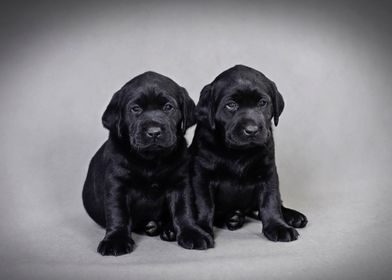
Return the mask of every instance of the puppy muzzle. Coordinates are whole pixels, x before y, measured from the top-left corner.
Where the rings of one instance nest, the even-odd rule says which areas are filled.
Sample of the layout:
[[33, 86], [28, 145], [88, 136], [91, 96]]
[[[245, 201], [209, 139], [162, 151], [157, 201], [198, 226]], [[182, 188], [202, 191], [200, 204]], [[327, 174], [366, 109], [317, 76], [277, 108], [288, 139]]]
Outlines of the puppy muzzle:
[[241, 121], [241, 120], [229, 127], [226, 131], [226, 143], [230, 146], [234, 146], [243, 148], [263, 145], [267, 140], [270, 135], [268, 129], [264, 126], [253, 121]]
[[146, 122], [138, 125], [133, 134], [131, 129], [130, 140], [131, 145], [138, 150], [147, 150], [152, 151], [169, 149], [173, 147], [176, 143], [177, 139], [175, 130], [169, 126], [171, 125], [154, 122]]

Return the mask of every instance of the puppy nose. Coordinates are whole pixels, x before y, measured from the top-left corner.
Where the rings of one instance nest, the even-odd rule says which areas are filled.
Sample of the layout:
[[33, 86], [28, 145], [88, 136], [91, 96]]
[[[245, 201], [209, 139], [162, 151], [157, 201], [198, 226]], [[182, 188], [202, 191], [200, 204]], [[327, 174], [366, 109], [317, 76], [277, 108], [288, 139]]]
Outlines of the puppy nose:
[[148, 137], [154, 138], [158, 138], [161, 134], [161, 128], [159, 127], [150, 127], [148, 128], [146, 133]]
[[259, 131], [259, 130], [258, 126], [254, 125], [247, 125], [244, 129], [244, 134], [248, 136], [256, 135]]

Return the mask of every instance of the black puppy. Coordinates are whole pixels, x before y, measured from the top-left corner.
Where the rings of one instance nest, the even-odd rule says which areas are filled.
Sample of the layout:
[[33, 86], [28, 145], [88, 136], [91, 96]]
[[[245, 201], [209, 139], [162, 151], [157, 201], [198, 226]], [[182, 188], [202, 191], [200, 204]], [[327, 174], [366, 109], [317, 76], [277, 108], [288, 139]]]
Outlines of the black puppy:
[[260, 72], [246, 66], [238, 65], [223, 72], [210, 84], [203, 88], [196, 110], [197, 126], [192, 144], [190, 148], [193, 158], [192, 169], [192, 180], [198, 212], [198, 224], [213, 236], [213, 224], [220, 226], [224, 223], [231, 230], [241, 227], [245, 219], [244, 215], [257, 215], [263, 224], [263, 232], [267, 238], [273, 241], [291, 241], [297, 239], [298, 233], [293, 227], [304, 227], [308, 221], [304, 215], [294, 210], [283, 207], [280, 196], [278, 177], [275, 163], [274, 144], [271, 123], [271, 119], [277, 125], [284, 106], [284, 102], [274, 83]]
[[122, 255], [133, 251], [134, 243], [131, 236], [131, 231], [144, 231], [151, 236], [161, 233], [161, 238], [167, 240], [174, 239], [176, 234], [179, 246], [190, 249], [205, 249], [213, 246], [213, 239], [195, 224], [191, 200], [191, 191], [188, 174], [189, 162], [186, 141], [183, 135], [188, 127], [194, 124], [194, 111], [195, 105], [184, 88], [165, 76], [152, 72], [146, 72], [130, 81], [115, 93], [102, 118], [103, 125], [110, 131], [108, 139], [91, 160], [83, 191], [83, 202], [86, 210], [93, 220], [106, 229], [106, 234], [98, 247], [98, 252], [104, 255]]

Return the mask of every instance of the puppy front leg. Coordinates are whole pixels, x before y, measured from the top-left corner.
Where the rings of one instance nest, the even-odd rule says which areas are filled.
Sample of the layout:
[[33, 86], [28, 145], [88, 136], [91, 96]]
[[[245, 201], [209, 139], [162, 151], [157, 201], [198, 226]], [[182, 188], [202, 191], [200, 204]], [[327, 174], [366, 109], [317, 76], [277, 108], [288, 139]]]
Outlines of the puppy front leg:
[[104, 238], [100, 243], [97, 250], [102, 255], [112, 255], [117, 256], [130, 253], [133, 250], [134, 242], [131, 237], [131, 221], [130, 216], [128, 213], [128, 208], [126, 204], [126, 195], [124, 189], [124, 183], [112, 176], [108, 176], [105, 185], [104, 201], [106, 224], [106, 234]]
[[201, 229], [196, 223], [194, 219], [194, 210], [193, 212], [194, 205], [192, 205], [190, 188], [188, 187], [185, 191], [177, 189], [172, 190], [167, 197], [169, 209], [170, 214], [172, 219], [173, 227], [176, 233], [177, 237], [178, 244], [182, 247], [188, 249], [193, 249], [204, 250], [208, 248], [212, 248], [214, 244], [213, 238], [206, 232]]
[[263, 224], [263, 233], [269, 240], [274, 241], [289, 242], [297, 239], [299, 234], [296, 230], [288, 225], [284, 220], [281, 208], [282, 206], [280, 197], [279, 188], [278, 176], [275, 167], [273, 174], [270, 179], [264, 184], [264, 188], [261, 193], [260, 196], [259, 210], [261, 219]]
[[195, 201], [197, 213], [197, 222], [199, 226], [207, 232], [213, 237], [214, 237], [213, 227], [214, 221], [215, 205], [214, 200], [214, 196], [212, 188], [210, 181], [206, 180], [208, 176], [205, 174], [197, 174], [193, 179], [193, 188], [195, 196]]

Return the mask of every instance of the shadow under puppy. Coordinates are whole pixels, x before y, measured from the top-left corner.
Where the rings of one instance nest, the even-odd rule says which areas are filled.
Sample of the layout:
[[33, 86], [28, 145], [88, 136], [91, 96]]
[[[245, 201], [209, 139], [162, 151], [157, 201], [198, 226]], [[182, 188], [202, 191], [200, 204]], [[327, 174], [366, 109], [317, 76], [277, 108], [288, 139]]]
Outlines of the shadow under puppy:
[[271, 121], [276, 125], [284, 107], [284, 102], [274, 83], [257, 70], [241, 65], [237, 65], [223, 72], [210, 84], [203, 88], [196, 110], [197, 126], [190, 150], [193, 158], [191, 183], [195, 193], [195, 200], [198, 212], [198, 224], [213, 236], [213, 225], [221, 226], [226, 225], [228, 229], [233, 230], [242, 227], [246, 214], [262, 220], [264, 235], [271, 241], [289, 241], [296, 240], [299, 234], [293, 227], [300, 228], [306, 226], [307, 220], [304, 215], [294, 210], [283, 207], [280, 195], [278, 177], [275, 161], [274, 144]]
[[161, 234], [161, 238], [170, 241], [177, 237], [178, 245], [188, 249], [206, 249], [213, 246], [213, 239], [195, 223], [188, 172], [189, 164], [189, 156], [184, 135], [186, 129], [195, 123], [194, 116], [195, 105], [185, 90], [167, 77], [153, 72], [147, 72], [134, 78], [115, 93], [102, 118], [103, 126], [109, 130], [109, 138], [92, 158], [83, 190], [83, 202], [87, 212], [93, 220], [106, 229], [106, 234], [96, 250], [103, 255], [122, 255], [133, 251], [134, 243], [131, 236], [132, 231], [144, 231], [149, 235]]

